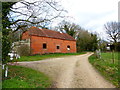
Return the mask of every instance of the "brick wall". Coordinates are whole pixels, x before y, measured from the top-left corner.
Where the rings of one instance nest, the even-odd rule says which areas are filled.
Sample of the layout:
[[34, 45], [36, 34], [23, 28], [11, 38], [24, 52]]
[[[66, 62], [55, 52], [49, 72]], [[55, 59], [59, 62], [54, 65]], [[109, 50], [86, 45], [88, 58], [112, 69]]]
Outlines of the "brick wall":
[[23, 33], [22, 36], [22, 40], [25, 39], [29, 39], [30, 37], [28, 33], [28, 31], [27, 31]]
[[[37, 54], [52, 53], [76, 53], [76, 41], [63, 40], [51, 38], [45, 37], [31, 36], [31, 54]], [[43, 49], [43, 43], [46, 43], [47, 47], [46, 49]], [[71, 46], [70, 47], [70, 50], [67, 50], [67, 45]], [[57, 49], [57, 46], [61, 47], [59, 48], [61, 49]]]

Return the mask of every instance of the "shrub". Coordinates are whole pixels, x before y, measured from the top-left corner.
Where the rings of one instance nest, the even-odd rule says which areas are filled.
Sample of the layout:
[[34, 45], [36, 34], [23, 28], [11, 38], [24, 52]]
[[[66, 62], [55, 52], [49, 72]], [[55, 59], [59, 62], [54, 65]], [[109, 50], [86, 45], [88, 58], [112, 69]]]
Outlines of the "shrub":
[[27, 44], [23, 44], [18, 47], [17, 48], [17, 53], [21, 56], [29, 56], [30, 54], [30, 48]]

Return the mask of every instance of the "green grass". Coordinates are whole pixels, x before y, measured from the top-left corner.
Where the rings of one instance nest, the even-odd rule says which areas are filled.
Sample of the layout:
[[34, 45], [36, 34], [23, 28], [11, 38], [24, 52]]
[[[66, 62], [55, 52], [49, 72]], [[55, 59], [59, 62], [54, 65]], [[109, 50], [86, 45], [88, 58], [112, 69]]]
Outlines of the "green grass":
[[3, 77], [2, 87], [5, 88], [49, 88], [51, 85], [51, 81], [49, 77], [42, 73], [34, 70], [33, 69], [20, 66], [10, 66], [9, 64], [9, 69], [8, 76], [7, 78]]
[[50, 54], [42, 55], [28, 56], [21, 56], [21, 58], [17, 61], [21, 61], [19, 62], [24, 61], [36, 61], [45, 59], [50, 58], [60, 57], [63, 56], [76, 55], [85, 54], [85, 52], [80, 52], [82, 53], [60, 53]]
[[117, 52], [113, 53], [111, 52], [107, 52], [109, 53], [101, 53], [101, 55], [102, 59], [107, 61], [108, 59], [110, 62], [111, 64], [113, 60], [113, 56], [114, 54], [115, 64], [118, 64], [118, 53]]
[[[34, 70], [33, 69], [20, 66], [13, 66], [9, 65], [9, 69], [8, 76], [7, 78], [3, 77], [2, 79], [3, 79], [2, 87], [5, 88], [47, 88], [51, 87], [51, 83], [52, 83], [49, 77], [42, 73]], [[41, 55], [27, 56], [23, 56], [17, 61], [34, 61], [41, 60], [49, 58], [52, 58], [64, 56], [76, 55], [85, 54], [85, 52], [81, 52], [83, 53], [67, 53], [65, 54], [61, 53], [53, 54]]]
[[95, 55], [90, 56], [89, 58], [89, 62], [97, 69], [98, 69], [99, 72], [108, 80], [113, 83], [116, 87], [120, 87], [118, 82], [119, 82], [120, 77], [119, 79], [120, 72], [119, 74], [118, 69], [118, 53], [116, 53], [118, 52], [114, 53], [114, 58], [115, 60], [113, 64], [112, 53], [108, 52], [109, 53], [101, 53], [101, 59], [97, 59]]

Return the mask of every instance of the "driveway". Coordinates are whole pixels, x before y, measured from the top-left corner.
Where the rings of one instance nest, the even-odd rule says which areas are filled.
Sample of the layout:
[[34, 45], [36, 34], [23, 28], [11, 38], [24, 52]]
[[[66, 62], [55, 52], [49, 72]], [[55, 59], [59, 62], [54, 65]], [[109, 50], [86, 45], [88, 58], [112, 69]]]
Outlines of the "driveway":
[[21, 62], [18, 62], [18, 64], [26, 67], [29, 67], [44, 73], [50, 77], [51, 77], [53, 81], [53, 86], [51, 87], [60, 88], [114, 88], [116, 87], [102, 77], [96, 69], [89, 63], [88, 58], [88, 57], [93, 54], [92, 53], [88, 53], [86, 54], [74, 56], [68, 56], [57, 58], [48, 59], [40, 61]]

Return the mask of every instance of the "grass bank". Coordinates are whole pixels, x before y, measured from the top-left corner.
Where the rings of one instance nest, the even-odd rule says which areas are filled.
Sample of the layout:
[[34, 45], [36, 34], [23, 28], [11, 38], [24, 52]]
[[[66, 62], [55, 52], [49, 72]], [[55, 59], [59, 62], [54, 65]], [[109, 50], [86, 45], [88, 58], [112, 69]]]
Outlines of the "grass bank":
[[50, 58], [52, 58], [64, 56], [76, 55], [85, 54], [85, 52], [80, 52], [82, 53], [59, 53], [51, 54], [41, 55], [27, 56], [20, 56], [22, 57], [18, 60], [19, 62], [24, 61], [36, 61], [45, 59]]
[[42, 73], [34, 70], [33, 69], [20, 66], [10, 66], [9, 64], [9, 68], [8, 77], [6, 78], [3, 77], [2, 88], [47, 88], [51, 86], [51, 81], [49, 77]]
[[95, 54], [89, 57], [89, 62], [97, 69], [98, 69], [99, 72], [108, 80], [113, 83], [116, 87], [120, 87], [119, 82], [118, 84], [120, 77], [119, 79], [120, 73], [119, 71], [118, 73], [118, 53], [116, 53], [118, 52], [114, 53], [114, 64], [113, 61], [113, 54], [110, 52], [106, 52], [108, 53], [101, 53], [101, 59], [96, 58]]

